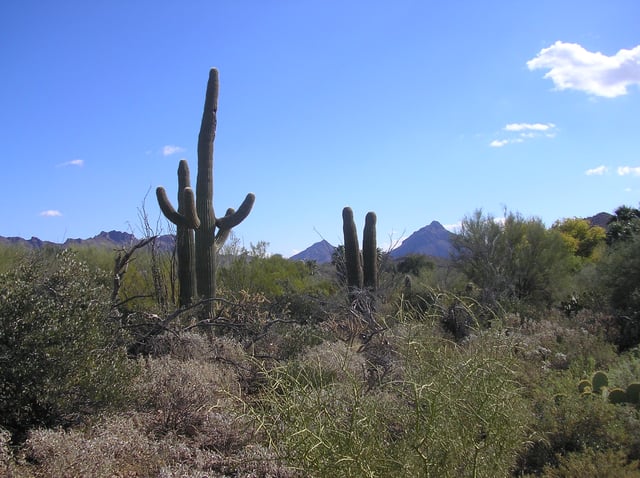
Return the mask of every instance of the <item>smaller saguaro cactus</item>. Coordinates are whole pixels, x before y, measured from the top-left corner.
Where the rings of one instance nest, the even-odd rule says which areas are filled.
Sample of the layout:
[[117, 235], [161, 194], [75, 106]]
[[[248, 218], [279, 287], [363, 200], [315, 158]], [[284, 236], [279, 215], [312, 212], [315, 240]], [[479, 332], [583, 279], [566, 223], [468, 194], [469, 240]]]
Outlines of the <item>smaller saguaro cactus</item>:
[[373, 290], [377, 290], [378, 286], [378, 255], [376, 235], [376, 224], [377, 218], [375, 212], [368, 212], [365, 218], [365, 224], [363, 234], [363, 284], [366, 289]]
[[179, 289], [179, 306], [185, 306], [190, 304], [195, 294], [196, 289], [195, 278], [195, 247], [194, 230], [199, 227], [200, 221], [196, 213], [194, 193], [190, 184], [189, 169], [187, 161], [183, 159], [179, 162], [178, 173], [178, 211], [174, 209], [167, 196], [165, 189], [161, 186], [156, 189], [156, 195], [161, 210], [167, 219], [176, 226], [176, 237], [177, 269]]
[[376, 234], [376, 216], [374, 212], [370, 212], [366, 215], [363, 236], [363, 248], [362, 253], [360, 250], [356, 226], [354, 221], [353, 212], [350, 207], [345, 207], [342, 212], [343, 219], [344, 249], [348, 287], [351, 294], [363, 288], [369, 291], [375, 291], [378, 286], [378, 264]]
[[342, 212], [343, 222], [344, 247], [347, 281], [347, 285], [350, 291], [354, 289], [362, 289], [363, 285], [363, 276], [362, 263], [356, 226], [354, 221], [353, 212], [350, 207], [345, 207]]

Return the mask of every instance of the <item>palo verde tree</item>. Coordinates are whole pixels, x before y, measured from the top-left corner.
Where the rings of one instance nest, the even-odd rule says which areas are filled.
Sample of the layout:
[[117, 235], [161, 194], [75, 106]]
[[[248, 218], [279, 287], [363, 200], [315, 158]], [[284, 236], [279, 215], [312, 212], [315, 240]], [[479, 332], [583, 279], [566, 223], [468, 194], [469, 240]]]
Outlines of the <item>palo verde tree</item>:
[[[177, 239], [178, 259], [182, 258], [179, 275], [181, 289], [193, 290], [193, 278], [195, 273], [197, 296], [201, 299], [210, 299], [216, 297], [216, 253], [229, 235], [231, 230], [245, 219], [253, 207], [255, 196], [250, 192], [236, 212], [233, 208], [227, 209], [225, 216], [216, 217], [214, 210], [213, 193], [213, 156], [216, 127], [219, 86], [219, 77], [218, 70], [214, 68], [210, 70], [200, 131], [198, 139], [198, 167], [195, 200], [189, 182], [186, 162], [178, 172], [179, 180], [178, 189], [178, 211], [176, 211], [168, 200], [164, 188], [158, 187], [156, 191], [160, 208], [168, 219], [176, 224], [179, 237]], [[209, 318], [214, 317], [214, 303], [210, 302], [207, 306], [205, 315]], [[193, 298], [180, 294], [180, 305], [186, 305]]]
[[601, 253], [605, 243], [606, 233], [605, 229], [599, 226], [592, 226], [587, 219], [573, 218], [564, 218], [566, 219], [556, 221], [551, 228], [560, 233], [563, 240], [571, 252], [577, 257], [587, 260], [596, 260]]
[[570, 267], [568, 249], [557, 231], [547, 230], [539, 218], [526, 219], [519, 214], [510, 212], [505, 215], [504, 221], [499, 221], [490, 215], [484, 215], [480, 209], [469, 217], [463, 219], [460, 232], [454, 239], [454, 265], [482, 290], [482, 299], [488, 302], [522, 302], [534, 305], [549, 305], [563, 290], [564, 281], [568, 278]]

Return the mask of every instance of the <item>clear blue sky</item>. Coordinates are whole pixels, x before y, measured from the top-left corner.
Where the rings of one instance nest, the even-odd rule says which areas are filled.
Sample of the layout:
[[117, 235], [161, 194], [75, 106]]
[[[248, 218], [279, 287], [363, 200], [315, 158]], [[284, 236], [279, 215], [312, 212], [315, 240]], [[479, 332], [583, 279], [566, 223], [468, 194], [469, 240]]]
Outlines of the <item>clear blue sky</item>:
[[57, 242], [114, 229], [140, 234], [138, 214], [143, 202], [153, 226], [165, 226], [153, 193], [159, 184], [175, 199], [178, 160], [188, 159], [194, 183], [197, 166], [196, 145], [209, 67], [219, 67], [221, 80], [214, 171], [216, 212], [238, 206], [248, 191], [257, 194], [253, 212], [234, 232], [246, 244], [269, 241], [269, 252], [289, 256], [323, 238], [336, 245], [341, 243], [341, 209], [351, 205], [360, 230], [367, 210], [378, 213], [378, 243], [400, 239], [434, 220], [452, 226], [478, 208], [499, 216], [504, 208], [540, 218], [549, 226], [558, 218], [587, 216], [625, 204], [637, 206], [640, 199], [640, 7], [638, 0], [560, 1], [297, 0], [68, 1], [25, 0], [1, 2], [0, 11], [0, 139], [2, 170], [0, 236], [38, 237]]

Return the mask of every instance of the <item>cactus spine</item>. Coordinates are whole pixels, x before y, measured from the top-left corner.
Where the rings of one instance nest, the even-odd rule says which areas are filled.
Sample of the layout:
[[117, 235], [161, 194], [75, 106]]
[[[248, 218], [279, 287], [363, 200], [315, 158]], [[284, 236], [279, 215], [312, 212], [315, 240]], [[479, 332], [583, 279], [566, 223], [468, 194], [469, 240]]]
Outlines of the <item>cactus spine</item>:
[[[197, 296], [201, 299], [215, 298], [216, 292], [216, 254], [228, 236], [232, 228], [241, 223], [249, 215], [256, 197], [250, 192], [237, 211], [229, 208], [224, 216], [217, 218], [214, 213], [213, 196], [213, 145], [217, 122], [217, 110], [219, 86], [218, 69], [212, 68], [209, 73], [202, 118], [198, 141], [198, 170], [196, 184], [195, 207], [195, 218], [199, 224], [187, 229], [195, 229], [194, 243], [195, 260], [190, 260], [185, 252], [178, 252], [178, 257], [184, 256], [188, 268], [195, 263], [195, 277]], [[192, 216], [193, 191], [187, 186], [181, 187], [179, 174], [179, 202], [181, 197], [185, 205], [184, 213], [179, 210], [176, 215], [166, 198], [166, 194], [158, 188], [157, 193], [160, 207], [169, 220], [181, 222], [180, 216]], [[215, 306], [211, 301], [204, 310], [206, 318], [213, 318]], [[188, 167], [187, 172], [187, 185], [188, 183]], [[192, 222], [186, 226], [196, 224]]]
[[376, 291], [378, 284], [378, 266], [376, 232], [376, 216], [374, 212], [370, 212], [366, 215], [363, 236], [363, 248], [360, 252], [356, 226], [354, 221], [353, 212], [350, 207], [345, 207], [342, 212], [343, 220], [344, 246], [345, 259], [347, 276], [347, 283], [350, 295], [363, 288], [370, 291]]

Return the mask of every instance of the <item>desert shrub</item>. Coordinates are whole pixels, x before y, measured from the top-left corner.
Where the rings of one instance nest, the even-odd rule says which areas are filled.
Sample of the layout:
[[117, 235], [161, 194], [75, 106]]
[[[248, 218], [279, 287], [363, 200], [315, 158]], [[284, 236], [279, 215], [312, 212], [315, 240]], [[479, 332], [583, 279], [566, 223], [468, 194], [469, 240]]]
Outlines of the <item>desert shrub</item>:
[[110, 306], [108, 289], [104, 285], [106, 281], [96, 272], [92, 272], [69, 251], [52, 253], [34, 253], [17, 268], [0, 276], [0, 424], [12, 432], [15, 438], [21, 438], [29, 428], [36, 426], [68, 425], [95, 411], [124, 400], [129, 382], [134, 370], [126, 356], [118, 324], [109, 319]]
[[[238, 393], [239, 386], [232, 368], [223, 365], [194, 360], [178, 360], [168, 356], [144, 359], [143, 369], [136, 386], [139, 410], [155, 414], [149, 431], [162, 435], [170, 432], [192, 437], [200, 434], [206, 429], [211, 428], [210, 423], [223, 423], [223, 419], [216, 415], [222, 410], [229, 413], [233, 413], [234, 395]], [[238, 433], [232, 428], [228, 427], [228, 433]]]
[[[626, 405], [615, 405], [597, 396], [582, 397], [578, 392], [577, 386], [573, 383], [571, 388], [565, 389], [564, 393], [554, 395], [551, 389], [546, 400], [539, 400], [534, 404], [536, 411], [535, 433], [536, 437], [521, 458], [518, 472], [536, 474], [540, 474], [544, 468], [547, 472], [552, 468], [557, 468], [569, 454], [576, 454], [572, 462], [576, 463], [583, 459], [586, 464], [590, 459], [578, 455], [595, 450], [607, 453], [622, 452], [629, 461], [638, 459], [639, 441], [637, 430], [640, 423], [633, 409]], [[548, 476], [575, 476], [570, 474], [554, 474]]]
[[610, 378], [610, 382], [620, 387], [625, 387], [634, 382], [640, 382], [640, 347], [636, 347], [626, 351], [620, 355], [618, 360], [612, 365], [608, 372]]
[[9, 477], [18, 475], [14, 475], [14, 463], [12, 453], [10, 449], [10, 445], [11, 435], [7, 430], [0, 428], [0, 476], [5, 476]]
[[401, 371], [393, 381], [382, 382], [373, 388], [368, 378], [369, 362], [356, 348], [337, 343], [324, 344], [313, 348], [300, 361], [265, 371], [270, 382], [252, 408], [270, 443], [282, 459], [314, 476], [507, 476], [526, 440], [529, 415], [513, 370], [513, 358], [508, 347], [493, 343], [478, 346], [471, 350], [425, 333], [430, 327], [406, 325], [388, 337], [390, 346], [396, 347]]
[[590, 315], [585, 311], [579, 314], [581, 319], [567, 319], [558, 314], [547, 314], [547, 318], [539, 320], [525, 320], [519, 328], [510, 331], [511, 336], [516, 340], [519, 354], [528, 364], [555, 370], [572, 369], [576, 375], [589, 374], [598, 369], [606, 368], [617, 359], [615, 346], [606, 340], [595, 328], [582, 326]]
[[149, 354], [154, 357], [169, 356], [177, 360], [206, 360], [211, 358], [211, 346], [206, 336], [200, 333], [187, 331], [185, 332], [167, 332], [151, 337], [146, 345], [146, 349]]
[[65, 431], [58, 429], [38, 429], [31, 432], [24, 448], [25, 455], [39, 476], [54, 476], [62, 478], [73, 478], [77, 477], [96, 478], [108, 476], [156, 477], [164, 464], [162, 449], [162, 444], [149, 439], [142, 428], [138, 418], [121, 416], [101, 420], [86, 430], [77, 429]]
[[640, 476], [640, 463], [636, 460], [630, 461], [624, 452], [611, 450], [602, 451], [589, 449], [581, 453], [570, 453], [565, 456], [561, 457], [557, 468], [551, 467], [546, 467], [541, 476], [544, 478], [566, 478], [578, 476], [596, 476], [600, 478], [636, 478]]
[[[168, 433], [160, 437], [148, 432], [151, 414], [123, 414], [100, 417], [89, 426], [66, 431], [58, 429], [54, 430], [39, 429], [31, 432], [23, 451], [28, 463], [22, 463], [13, 469], [17, 474], [7, 475], [11, 478], [28, 477], [94, 478], [113, 477], [166, 478], [236, 477], [241, 478], [270, 477], [292, 478], [301, 476], [294, 471], [279, 464], [271, 452], [260, 445], [251, 444], [232, 450], [219, 450], [208, 447], [209, 443]], [[217, 428], [211, 428], [210, 433], [215, 434]]]

